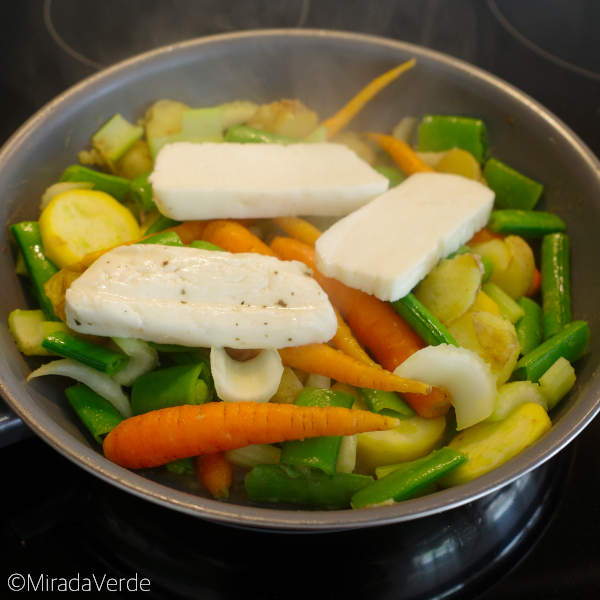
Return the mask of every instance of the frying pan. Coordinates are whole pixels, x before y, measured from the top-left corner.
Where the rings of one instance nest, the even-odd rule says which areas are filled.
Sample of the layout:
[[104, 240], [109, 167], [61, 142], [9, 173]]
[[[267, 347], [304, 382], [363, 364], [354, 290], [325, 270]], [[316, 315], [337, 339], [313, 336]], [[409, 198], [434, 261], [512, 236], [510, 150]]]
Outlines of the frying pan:
[[[365, 35], [327, 31], [270, 30], [228, 34], [198, 39], [152, 51], [111, 67], [75, 86], [40, 110], [14, 134], [0, 153], [0, 200], [3, 222], [0, 267], [2, 317], [0, 321], [0, 389], [11, 407], [35, 433], [71, 461], [106, 481], [150, 501], [193, 516], [242, 527], [295, 531], [330, 531], [376, 526], [419, 518], [449, 510], [494, 492], [539, 466], [565, 447], [590, 421], [600, 409], [600, 270], [595, 262], [600, 254], [600, 163], [574, 133], [539, 104], [506, 83], [459, 60], [413, 45]], [[572, 244], [573, 318], [588, 320], [593, 335], [586, 355], [576, 364], [577, 384], [552, 413], [553, 428], [548, 434], [505, 465], [467, 484], [421, 498], [375, 509], [329, 511], [287, 509], [249, 504], [235, 494], [227, 503], [207, 498], [197, 484], [154, 470], [133, 473], [108, 462], [66, 404], [63, 391], [67, 383], [59, 377], [44, 377], [27, 384], [26, 376], [40, 364], [38, 359], [23, 357], [17, 350], [7, 328], [8, 313], [15, 308], [36, 307], [23, 284], [14, 274], [15, 247], [7, 227], [14, 222], [39, 217], [39, 200], [45, 188], [56, 181], [66, 166], [77, 162], [77, 153], [88, 146], [91, 135], [116, 112], [134, 122], [152, 102], [162, 98], [176, 99], [198, 108], [241, 98], [262, 103], [284, 98], [298, 98], [324, 118], [331, 115], [373, 77], [414, 56], [418, 65], [374, 99], [353, 124], [353, 128], [389, 131], [403, 115], [420, 116], [430, 113], [478, 116], [487, 122], [490, 153], [546, 185], [541, 207], [553, 211], [566, 221]]]

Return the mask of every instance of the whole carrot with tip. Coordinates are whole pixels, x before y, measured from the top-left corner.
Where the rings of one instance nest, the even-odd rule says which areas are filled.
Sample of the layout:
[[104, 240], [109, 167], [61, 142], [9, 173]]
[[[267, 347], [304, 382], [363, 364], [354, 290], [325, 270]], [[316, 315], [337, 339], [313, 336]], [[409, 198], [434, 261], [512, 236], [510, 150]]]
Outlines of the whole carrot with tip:
[[106, 436], [103, 447], [106, 458], [123, 467], [133, 469], [155, 467], [180, 459], [229, 450], [255, 444], [267, 444], [325, 436], [353, 435], [357, 433], [393, 429], [400, 424], [399, 420], [370, 412], [334, 407], [300, 407], [295, 405], [246, 402], [212, 402], [207, 404], [176, 406], [146, 413], [123, 421]]

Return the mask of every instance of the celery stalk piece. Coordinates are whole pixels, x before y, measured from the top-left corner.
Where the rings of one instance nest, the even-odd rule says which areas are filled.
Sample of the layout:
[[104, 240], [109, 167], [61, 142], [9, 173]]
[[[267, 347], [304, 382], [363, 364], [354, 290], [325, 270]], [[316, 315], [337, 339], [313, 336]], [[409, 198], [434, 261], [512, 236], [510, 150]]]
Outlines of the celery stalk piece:
[[149, 138], [148, 142], [153, 160], [155, 159], [161, 149], [166, 145], [170, 143], [180, 142], [184, 141], [188, 141], [187, 137], [183, 131], [181, 131], [171, 135]]
[[561, 356], [539, 379], [540, 388], [548, 403], [548, 410], [553, 409], [571, 389], [576, 381], [575, 371], [570, 362]]
[[188, 141], [193, 142], [223, 142], [223, 110], [220, 106], [212, 108], [203, 108], [186, 110], [182, 112], [182, 131]]
[[482, 285], [482, 291], [486, 293], [490, 298], [496, 302], [502, 316], [508, 320], [513, 324], [517, 323], [520, 319], [524, 316], [525, 312], [521, 306], [515, 301], [501, 288], [497, 285], [491, 282], [488, 282]]
[[96, 132], [92, 138], [93, 146], [104, 156], [113, 162], [117, 160], [132, 146], [134, 142], [142, 137], [144, 133], [144, 127], [134, 125], [123, 118], [120, 114], [116, 114], [100, 129]]

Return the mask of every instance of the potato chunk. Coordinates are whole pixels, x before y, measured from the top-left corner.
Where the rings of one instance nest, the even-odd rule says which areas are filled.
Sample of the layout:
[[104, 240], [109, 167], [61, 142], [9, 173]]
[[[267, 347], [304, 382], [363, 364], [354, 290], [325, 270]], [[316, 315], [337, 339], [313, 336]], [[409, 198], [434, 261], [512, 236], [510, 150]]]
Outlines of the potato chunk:
[[480, 292], [482, 275], [481, 263], [472, 254], [463, 254], [450, 259], [444, 259], [428, 274], [415, 291], [415, 296], [445, 325], [460, 317], [473, 306]]
[[302, 139], [312, 133], [319, 123], [318, 115], [298, 100], [283, 99], [283, 100], [260, 106], [255, 115], [246, 122], [248, 126], [283, 135]]
[[526, 403], [518, 406], [511, 411], [507, 417], [500, 421], [479, 423], [461, 432], [449, 443], [449, 447], [464, 453], [468, 456], [468, 461], [443, 477], [438, 482], [440, 486], [446, 488], [470, 481], [486, 473], [503, 464], [521, 452], [537, 440], [551, 428], [551, 422], [546, 412], [539, 404], [531, 403]]

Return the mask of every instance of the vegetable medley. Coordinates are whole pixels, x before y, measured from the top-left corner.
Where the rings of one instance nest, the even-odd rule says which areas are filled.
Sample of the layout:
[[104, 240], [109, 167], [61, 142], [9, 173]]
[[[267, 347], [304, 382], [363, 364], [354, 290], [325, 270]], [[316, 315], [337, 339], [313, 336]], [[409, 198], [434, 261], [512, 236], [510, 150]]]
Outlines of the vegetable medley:
[[[572, 319], [569, 276], [570, 250], [565, 224], [557, 215], [534, 209], [543, 193], [542, 185], [487, 153], [485, 124], [477, 117], [448, 115], [403, 116], [391, 132], [351, 132], [346, 127], [377, 93], [415, 65], [414, 59], [376, 78], [334, 116], [324, 121], [298, 100], [282, 100], [263, 105], [241, 100], [207, 108], [192, 108], [174, 100], [158, 100], [135, 125], [117, 114], [92, 137], [91, 144], [43, 195], [39, 220], [14, 224], [11, 228], [19, 250], [16, 272], [30, 281], [40, 309], [15, 309], [9, 316], [10, 330], [21, 353], [51, 358], [28, 377], [59, 374], [79, 382], [65, 389], [68, 402], [110, 460], [127, 468], [164, 468], [176, 476], [196, 478], [215, 499], [227, 500], [237, 470], [242, 470], [248, 501], [329, 509], [360, 508], [397, 502], [472, 480], [513, 458], [551, 428], [549, 413], [572, 388], [576, 376], [572, 364], [584, 354], [590, 337], [587, 322]], [[343, 144], [366, 165], [368, 182], [390, 189], [360, 200], [363, 208], [335, 220], [291, 210], [245, 217], [173, 220], [166, 212], [159, 166], [168, 152], [188, 153], [190, 145], [205, 144], [210, 156], [224, 143], [242, 158], [230, 168], [239, 172], [261, 145], [272, 145], [285, 166], [292, 149]], [[421, 274], [399, 298], [368, 288], [368, 273], [343, 265], [346, 224], [354, 222], [351, 242], [358, 254], [378, 250], [379, 241], [362, 233], [384, 226], [377, 205], [404, 202], [392, 225], [405, 233], [398, 250]], [[431, 233], [419, 221], [432, 198], [455, 210], [470, 193], [480, 203], [475, 214], [469, 206], [456, 231], [443, 222], [425, 254], [409, 253]], [[215, 321], [207, 342], [187, 343], [172, 332], [190, 317], [202, 331]], [[174, 181], [168, 197], [193, 205]], [[394, 250], [381, 246], [382, 267], [392, 262]], [[343, 255], [340, 264], [328, 263], [331, 244]], [[297, 332], [305, 334], [309, 317], [316, 331], [295, 344]], [[282, 340], [258, 344], [256, 332]], [[404, 274], [394, 272], [390, 277], [394, 286]], [[410, 223], [397, 222], [410, 209]], [[164, 320], [166, 333], [154, 326]], [[268, 182], [257, 186], [266, 194]]]

